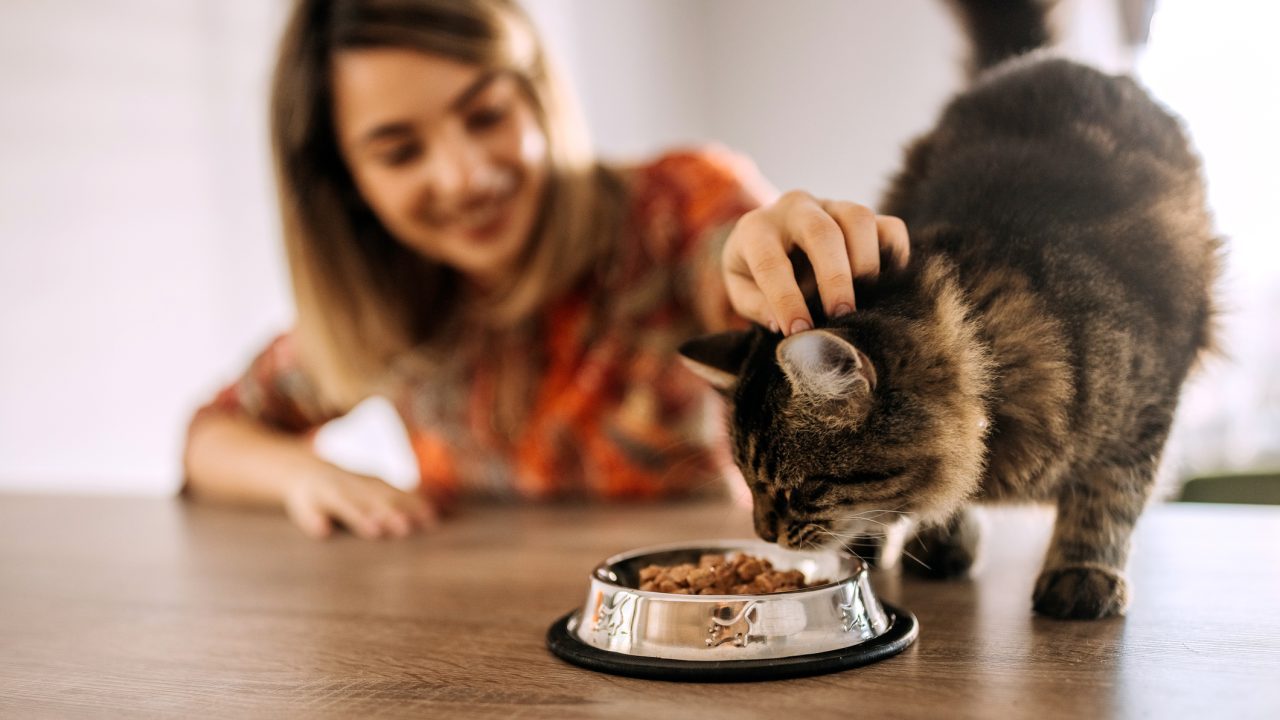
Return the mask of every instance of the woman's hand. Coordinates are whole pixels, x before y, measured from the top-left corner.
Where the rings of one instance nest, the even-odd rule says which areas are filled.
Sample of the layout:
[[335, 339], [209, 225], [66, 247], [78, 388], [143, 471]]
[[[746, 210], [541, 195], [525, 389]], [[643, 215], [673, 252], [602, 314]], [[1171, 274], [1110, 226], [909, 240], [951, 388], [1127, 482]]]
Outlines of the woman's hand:
[[308, 475], [292, 484], [285, 496], [285, 508], [290, 519], [312, 538], [320, 539], [330, 535], [336, 520], [360, 538], [405, 537], [416, 530], [434, 525], [437, 518], [433, 508], [421, 496], [400, 490], [377, 478], [354, 474], [331, 466], [319, 475]]
[[853, 279], [879, 275], [882, 256], [899, 267], [905, 267], [909, 256], [909, 243], [906, 225], [896, 217], [876, 215], [871, 209], [854, 203], [818, 199], [800, 190], [783, 194], [776, 202], [748, 212], [739, 219], [726, 242], [720, 263], [729, 299], [737, 313], [757, 323], [788, 335], [814, 327], [788, 255], [795, 247], [803, 250], [813, 268], [822, 303], [828, 317], [837, 317], [856, 310]]

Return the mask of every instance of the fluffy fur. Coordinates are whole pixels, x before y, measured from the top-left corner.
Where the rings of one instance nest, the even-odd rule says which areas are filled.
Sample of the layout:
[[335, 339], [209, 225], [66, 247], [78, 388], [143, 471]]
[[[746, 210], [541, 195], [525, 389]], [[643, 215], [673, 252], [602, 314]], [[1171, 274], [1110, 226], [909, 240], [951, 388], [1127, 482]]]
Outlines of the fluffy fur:
[[938, 577], [968, 573], [977, 554], [978, 525], [966, 507], [981, 502], [1038, 501], [1057, 505], [1054, 535], [1033, 597], [1035, 610], [1054, 617], [1094, 618], [1123, 612], [1129, 596], [1124, 576], [1130, 533], [1148, 497], [1183, 381], [1211, 337], [1211, 289], [1219, 269], [1219, 248], [1206, 209], [1199, 163], [1177, 121], [1132, 81], [1039, 53], [1008, 57], [1047, 38], [1042, 5], [1030, 2], [972, 2], [955, 2], [976, 46], [977, 74], [971, 88], [950, 102], [934, 130], [914, 143], [880, 210], [904, 218], [912, 234], [912, 259], [906, 270], [857, 287], [859, 312], [787, 339], [760, 328], [693, 340], [681, 349], [687, 360], [728, 396], [734, 454], [752, 491], [757, 534], [791, 548], [848, 542], [904, 514], [918, 522], [918, 568]]

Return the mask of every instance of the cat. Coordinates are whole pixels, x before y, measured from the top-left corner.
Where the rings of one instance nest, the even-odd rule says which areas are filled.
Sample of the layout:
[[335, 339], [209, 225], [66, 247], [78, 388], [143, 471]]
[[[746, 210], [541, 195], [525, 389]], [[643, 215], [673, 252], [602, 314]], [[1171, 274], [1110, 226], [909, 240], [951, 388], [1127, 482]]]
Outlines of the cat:
[[764, 539], [792, 549], [832, 545], [868, 533], [896, 514], [909, 515], [918, 529], [909, 566], [941, 577], [969, 573], [976, 557], [979, 528], [972, 505], [1005, 501], [1052, 503], [1057, 511], [1052, 537], [1032, 598], [1033, 611], [1056, 618], [1097, 618], [1124, 613], [1130, 593], [1125, 574], [1131, 531], [1148, 498], [1184, 379], [1211, 343], [1215, 313], [1212, 289], [1219, 272], [1222, 243], [1212, 231], [1198, 159], [1177, 121], [1131, 80], [1048, 55], [1047, 6], [1034, 2], [952, 2], [967, 28], [976, 59], [970, 87], [948, 103], [934, 129], [908, 146], [904, 167], [892, 181], [879, 211], [904, 219], [912, 237], [908, 267], [857, 285], [858, 311], [836, 320], [815, 315], [817, 328], [787, 338], [759, 327], [693, 339], [680, 348], [685, 361], [726, 396], [732, 448], [752, 495], [755, 530]]

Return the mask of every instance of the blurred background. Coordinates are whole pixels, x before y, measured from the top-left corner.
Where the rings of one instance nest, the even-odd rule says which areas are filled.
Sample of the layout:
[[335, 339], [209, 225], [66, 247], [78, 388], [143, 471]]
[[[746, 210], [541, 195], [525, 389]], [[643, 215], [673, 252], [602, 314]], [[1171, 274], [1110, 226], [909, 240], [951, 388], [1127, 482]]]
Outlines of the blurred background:
[[[284, 0], [5, 0], [0, 5], [0, 490], [167, 494], [179, 487], [182, 439], [191, 412], [239, 372], [266, 341], [291, 324], [293, 314], [273, 198], [266, 124], [267, 87], [274, 49], [289, 4]], [[939, 0], [524, 0], [550, 46], [570, 72], [601, 154], [616, 159], [641, 158], [667, 148], [715, 141], [750, 156], [774, 185], [873, 205], [908, 140], [930, 126], [943, 101], [961, 85], [962, 37]], [[1170, 494], [1188, 477], [1280, 470], [1280, 289], [1280, 220], [1271, 209], [1280, 193], [1280, 56], [1272, 40], [1280, 8], [1248, 0], [1062, 0], [1054, 14], [1065, 53], [1112, 71], [1132, 72], [1184, 120], [1204, 159], [1218, 229], [1231, 243], [1223, 296], [1225, 357], [1212, 360], [1187, 389], [1166, 466]], [[374, 400], [322, 432], [319, 445], [330, 458], [403, 485], [412, 483], [413, 465], [399, 424], [389, 407]]]

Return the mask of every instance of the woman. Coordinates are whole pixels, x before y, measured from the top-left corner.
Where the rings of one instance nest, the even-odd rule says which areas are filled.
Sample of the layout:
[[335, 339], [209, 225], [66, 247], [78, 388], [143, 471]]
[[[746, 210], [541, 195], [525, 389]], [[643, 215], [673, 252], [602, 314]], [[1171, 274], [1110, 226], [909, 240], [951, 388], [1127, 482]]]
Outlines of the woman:
[[[694, 492], [723, 473], [720, 444], [702, 385], [676, 362], [675, 347], [689, 336], [750, 320], [789, 334], [812, 327], [788, 254], [799, 248], [813, 264], [824, 309], [830, 316], [854, 311], [853, 277], [878, 274], [882, 255], [906, 261], [906, 227], [856, 204], [822, 201], [797, 191], [775, 199], [748, 163], [722, 150], [672, 153], [638, 167], [604, 165], [593, 156], [565, 91], [526, 15], [510, 0], [306, 0], [297, 4], [282, 43], [273, 86], [272, 129], [279, 198], [298, 314], [297, 325], [260, 354], [243, 377], [196, 414], [187, 439], [185, 493], [194, 498], [282, 507], [311, 537], [326, 537], [337, 522], [362, 537], [402, 536], [428, 524], [459, 495], [482, 494], [526, 499], [651, 497]], [[312, 452], [307, 434], [374, 393], [392, 398], [408, 430], [422, 476], [420, 492], [410, 493], [326, 463]]]

